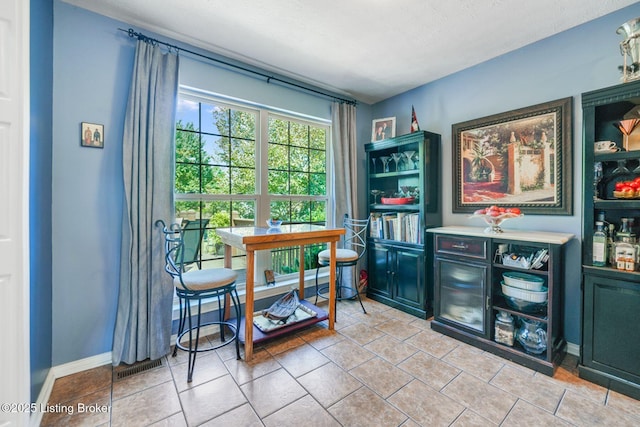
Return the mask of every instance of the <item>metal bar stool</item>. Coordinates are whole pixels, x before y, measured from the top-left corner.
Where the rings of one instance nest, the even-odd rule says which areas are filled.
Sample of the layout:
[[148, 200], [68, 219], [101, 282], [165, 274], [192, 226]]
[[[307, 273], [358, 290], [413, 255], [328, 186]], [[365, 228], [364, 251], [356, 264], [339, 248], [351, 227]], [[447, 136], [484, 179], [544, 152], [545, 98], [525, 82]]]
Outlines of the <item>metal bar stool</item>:
[[[369, 224], [369, 218], [364, 220], [358, 219], [351, 219], [345, 213], [343, 224], [345, 232], [342, 248], [338, 248], [336, 254], [336, 302], [340, 300], [345, 300], [357, 298], [365, 315], [366, 312], [358, 290], [357, 276], [354, 271], [352, 277], [355, 283], [355, 287], [343, 285], [343, 272], [345, 268], [351, 268], [355, 267], [366, 252], [366, 246], [367, 232]], [[316, 280], [316, 297], [315, 302], [317, 303], [318, 297], [328, 299], [328, 293], [329, 285], [320, 287], [318, 283], [318, 274], [321, 267], [330, 266], [330, 250], [326, 249], [318, 253], [317, 259]], [[333, 311], [335, 316], [336, 310]]]
[[[240, 329], [240, 303], [235, 284], [237, 273], [229, 268], [196, 269], [184, 272], [185, 261], [184, 257], [186, 252], [183, 231], [178, 224], [171, 224], [168, 228], [162, 220], [157, 220], [155, 226], [162, 226], [165, 239], [165, 270], [172, 276], [175, 289], [180, 302], [180, 317], [177, 337], [172, 356], [176, 357], [178, 349], [189, 352], [187, 381], [191, 383], [197, 353], [214, 350], [235, 341], [237, 359], [240, 359], [238, 333]], [[220, 343], [206, 348], [198, 348], [201, 327], [218, 324], [220, 328]], [[201, 309], [202, 301], [209, 298], [217, 298], [219, 319], [211, 322], [202, 323], [202, 313]], [[235, 321], [224, 321], [227, 301], [226, 295], [230, 296], [235, 309]], [[197, 313], [195, 326], [193, 320], [191, 302], [197, 300]], [[188, 333], [188, 346], [181, 344], [181, 339]], [[225, 339], [225, 327], [229, 328], [233, 334]]]

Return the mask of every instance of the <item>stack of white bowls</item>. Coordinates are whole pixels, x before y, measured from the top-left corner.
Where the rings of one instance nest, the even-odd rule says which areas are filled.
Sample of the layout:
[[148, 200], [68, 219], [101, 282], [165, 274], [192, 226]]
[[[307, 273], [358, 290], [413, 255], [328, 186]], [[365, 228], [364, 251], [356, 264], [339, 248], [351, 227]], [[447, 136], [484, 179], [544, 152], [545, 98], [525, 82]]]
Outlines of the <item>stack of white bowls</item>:
[[503, 275], [503, 283], [501, 281], [502, 291], [505, 296], [532, 303], [545, 303], [548, 298], [547, 288], [544, 286], [545, 282], [544, 278], [530, 274], [518, 272], [505, 272]]

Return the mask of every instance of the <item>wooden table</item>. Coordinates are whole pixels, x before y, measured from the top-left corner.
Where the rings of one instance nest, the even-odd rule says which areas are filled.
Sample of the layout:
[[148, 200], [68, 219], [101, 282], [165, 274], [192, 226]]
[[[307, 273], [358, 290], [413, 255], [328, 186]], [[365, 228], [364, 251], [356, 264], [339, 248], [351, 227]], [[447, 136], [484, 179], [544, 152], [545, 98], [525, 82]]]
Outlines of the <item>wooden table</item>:
[[[334, 228], [305, 224], [284, 225], [277, 229], [272, 229], [256, 227], [243, 227], [219, 228], [215, 230], [225, 245], [225, 255], [224, 266], [231, 269], [231, 252], [233, 247], [246, 251], [246, 285], [245, 308], [245, 361], [251, 361], [253, 354], [253, 323], [254, 301], [254, 271], [255, 251], [277, 248], [296, 246], [300, 246], [300, 260], [304, 261], [304, 245], [329, 242], [331, 256], [330, 261], [329, 300], [329, 330], [334, 328], [336, 256], [337, 243], [345, 232], [344, 228]], [[304, 299], [304, 262], [301, 262], [299, 274], [300, 281], [299, 294], [300, 299]]]

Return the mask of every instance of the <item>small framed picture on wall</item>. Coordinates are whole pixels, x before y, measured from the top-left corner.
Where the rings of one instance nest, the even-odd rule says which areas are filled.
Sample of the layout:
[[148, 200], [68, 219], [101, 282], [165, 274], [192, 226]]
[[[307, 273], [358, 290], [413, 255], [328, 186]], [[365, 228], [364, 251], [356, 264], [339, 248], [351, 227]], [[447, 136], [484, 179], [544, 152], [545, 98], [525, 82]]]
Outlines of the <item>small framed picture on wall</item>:
[[81, 124], [81, 146], [87, 147], [100, 148], [104, 148], [104, 126], [99, 124], [83, 122]]

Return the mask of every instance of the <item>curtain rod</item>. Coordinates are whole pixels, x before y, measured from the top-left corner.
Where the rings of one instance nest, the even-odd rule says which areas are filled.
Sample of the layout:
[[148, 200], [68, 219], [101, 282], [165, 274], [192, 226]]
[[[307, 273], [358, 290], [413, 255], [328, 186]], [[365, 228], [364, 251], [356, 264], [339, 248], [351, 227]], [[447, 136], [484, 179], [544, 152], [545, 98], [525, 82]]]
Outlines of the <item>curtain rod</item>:
[[267, 83], [274, 81], [327, 97], [341, 102], [353, 105], [357, 104], [356, 100], [345, 99], [320, 91], [272, 76], [247, 68], [224, 61], [211, 57], [162, 41], [149, 37], [130, 28], [127, 30], [118, 28], [119, 31], [127, 32], [130, 38], [136, 38], [142, 41], [153, 44], [160, 44], [177, 51], [182, 51], [197, 56], [201, 57], [214, 62], [265, 78]]

